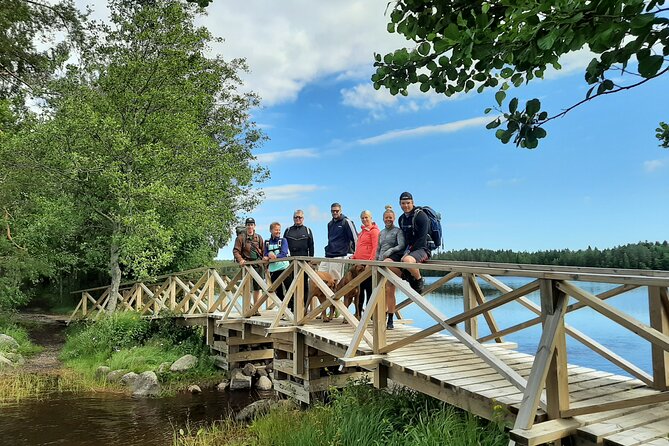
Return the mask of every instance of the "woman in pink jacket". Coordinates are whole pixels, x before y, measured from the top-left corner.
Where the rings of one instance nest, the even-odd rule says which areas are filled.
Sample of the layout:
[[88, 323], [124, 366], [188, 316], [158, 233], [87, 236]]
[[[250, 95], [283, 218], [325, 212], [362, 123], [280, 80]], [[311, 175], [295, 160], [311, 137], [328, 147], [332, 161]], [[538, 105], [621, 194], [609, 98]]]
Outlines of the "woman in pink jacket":
[[[361, 231], [359, 234], [354, 254], [351, 258], [357, 260], [375, 260], [379, 239], [380, 231], [376, 223], [372, 221], [372, 215], [370, 211], [366, 210], [360, 214], [362, 224]], [[359, 295], [359, 307], [361, 312], [364, 311], [365, 302], [370, 299], [372, 291], [372, 278], [370, 277], [361, 283]]]

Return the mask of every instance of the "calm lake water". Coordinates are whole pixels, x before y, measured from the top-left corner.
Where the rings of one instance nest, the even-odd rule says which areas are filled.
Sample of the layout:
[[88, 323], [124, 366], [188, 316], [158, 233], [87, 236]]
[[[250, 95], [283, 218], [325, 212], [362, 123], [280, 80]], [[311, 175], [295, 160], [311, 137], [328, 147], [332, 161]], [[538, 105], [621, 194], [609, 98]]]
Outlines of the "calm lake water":
[[[588, 307], [566, 314], [566, 323], [584, 333], [622, 357], [649, 373], [652, 371], [650, 343]], [[579, 342], [567, 336], [568, 363], [593, 368], [627, 376], [629, 375]], [[428, 300], [445, 315], [452, 316], [463, 312], [462, 279], [458, 277], [429, 295]], [[606, 302], [645, 324], [649, 323], [647, 288], [642, 287], [609, 299]], [[533, 318], [535, 314], [516, 302], [512, 302], [492, 311], [499, 328], [503, 329]], [[542, 328], [538, 325], [504, 337], [506, 341], [517, 342], [519, 351], [535, 355]], [[414, 304], [402, 310], [403, 317], [413, 320], [415, 326], [426, 328], [435, 324], [435, 321]], [[575, 282], [576, 285], [593, 294], [597, 294], [616, 287], [618, 285], [584, 282]], [[531, 279], [512, 277], [497, 277], [511, 288], [518, 288], [532, 281]], [[501, 293], [484, 282], [478, 281], [488, 301]], [[478, 318], [479, 336], [487, 335], [491, 332], [482, 316]], [[540, 304], [539, 291], [527, 296], [535, 303]], [[427, 277], [425, 283], [432, 283], [439, 278]], [[398, 303], [405, 297], [398, 293]], [[570, 303], [576, 302], [573, 298]]]

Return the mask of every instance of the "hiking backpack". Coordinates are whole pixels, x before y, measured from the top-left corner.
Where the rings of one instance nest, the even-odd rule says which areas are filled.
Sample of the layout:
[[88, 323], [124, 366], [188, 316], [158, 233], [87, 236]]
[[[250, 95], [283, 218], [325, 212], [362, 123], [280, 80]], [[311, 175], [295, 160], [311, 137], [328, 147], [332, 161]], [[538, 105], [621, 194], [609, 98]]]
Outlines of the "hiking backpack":
[[[430, 207], [428, 206], [416, 206], [417, 212], [424, 212], [428, 218], [430, 223], [428, 234], [431, 240], [431, 246], [428, 247], [432, 250], [443, 246], [443, 232], [441, 222], [441, 215]], [[430, 245], [429, 241], [427, 245]]]

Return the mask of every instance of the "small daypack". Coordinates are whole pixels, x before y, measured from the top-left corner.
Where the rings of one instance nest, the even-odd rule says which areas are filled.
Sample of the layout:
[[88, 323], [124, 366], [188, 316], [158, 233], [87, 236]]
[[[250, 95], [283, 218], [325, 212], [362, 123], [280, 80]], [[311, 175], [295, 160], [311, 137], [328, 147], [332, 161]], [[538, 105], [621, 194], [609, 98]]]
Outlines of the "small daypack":
[[431, 242], [432, 243], [428, 242], [429, 247], [431, 250], [435, 249], [439, 247], [443, 247], [443, 232], [441, 222], [441, 215], [430, 207], [428, 206], [416, 206], [416, 213], [420, 212], [424, 212], [430, 221], [430, 225], [428, 233]]

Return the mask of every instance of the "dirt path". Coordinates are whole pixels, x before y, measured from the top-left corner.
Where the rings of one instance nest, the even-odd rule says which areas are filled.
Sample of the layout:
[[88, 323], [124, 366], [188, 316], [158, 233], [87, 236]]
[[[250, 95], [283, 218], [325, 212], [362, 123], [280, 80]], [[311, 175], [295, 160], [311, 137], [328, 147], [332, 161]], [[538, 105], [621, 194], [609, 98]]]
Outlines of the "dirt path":
[[31, 339], [34, 343], [43, 347], [43, 351], [34, 356], [27, 358], [24, 366], [16, 370], [21, 372], [42, 373], [53, 372], [61, 369], [62, 363], [58, 360], [58, 356], [65, 342], [65, 316], [31, 313], [21, 313], [18, 318], [20, 322], [26, 322]]

